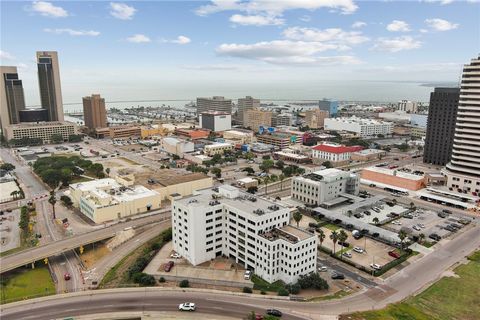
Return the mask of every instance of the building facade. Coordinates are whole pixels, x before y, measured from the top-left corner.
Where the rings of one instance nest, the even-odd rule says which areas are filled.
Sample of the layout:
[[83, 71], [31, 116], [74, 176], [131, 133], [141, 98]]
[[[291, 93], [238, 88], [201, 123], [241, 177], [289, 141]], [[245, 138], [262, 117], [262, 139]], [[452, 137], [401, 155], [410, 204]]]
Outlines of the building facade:
[[398, 110], [410, 113], [415, 113], [418, 111], [418, 107], [416, 102], [411, 101], [407, 100], [400, 100], [398, 104]]
[[21, 110], [19, 112], [20, 123], [37, 122], [47, 122], [48, 120], [48, 113], [46, 109], [42, 108], [31, 108], [27, 109]]
[[361, 179], [368, 183], [368, 184], [372, 183], [377, 185], [380, 187], [387, 187], [391, 186], [399, 188], [406, 190], [410, 190], [414, 191], [419, 190], [425, 188], [426, 184], [426, 180], [425, 176], [421, 175], [416, 175], [404, 172], [398, 170], [394, 170], [383, 167], [371, 167], [365, 168], [361, 171]]
[[230, 130], [223, 132], [223, 138], [226, 140], [230, 140], [240, 144], [247, 144], [251, 143], [255, 140], [255, 136], [253, 132], [248, 130], [242, 131], [235, 129], [237, 130]]
[[50, 143], [51, 141], [52, 135], [61, 135], [64, 141], [68, 141], [69, 136], [72, 135], [77, 134], [77, 128], [75, 124], [68, 122], [44, 122], [42, 123], [23, 123], [9, 126], [5, 127], [5, 135], [8, 140], [15, 139], [20, 139], [24, 137], [33, 138], [38, 138], [42, 139], [43, 143]]
[[234, 149], [234, 145], [233, 145], [229, 143], [214, 143], [210, 145], [206, 145], [204, 148], [204, 154], [211, 156], [218, 154], [219, 154], [223, 155], [226, 151], [230, 151]]
[[320, 100], [318, 104], [320, 110], [327, 111], [331, 117], [335, 117], [337, 115], [338, 111], [338, 101], [333, 100], [323, 99], [324, 100]]
[[387, 136], [391, 136], [393, 131], [393, 124], [390, 122], [379, 121], [371, 119], [367, 119], [355, 117], [344, 117], [340, 118], [325, 118], [325, 130], [336, 131], [342, 131], [354, 132], [358, 137], [365, 138], [374, 138], [380, 135]]
[[318, 109], [314, 109], [312, 110], [307, 110], [305, 113], [305, 126], [307, 126], [312, 129], [316, 129], [323, 128], [324, 126], [324, 119], [329, 117], [329, 111], [322, 110]]
[[257, 132], [259, 131], [260, 127], [270, 127], [272, 122], [272, 112], [270, 111], [263, 111], [259, 109], [247, 109], [244, 113], [244, 122], [243, 126]]
[[302, 176], [298, 176], [293, 178], [291, 186], [291, 195], [292, 199], [311, 205], [318, 206], [328, 201], [333, 200], [339, 197], [343, 194], [348, 194], [357, 195], [359, 190], [359, 180], [357, 175], [336, 169], [331, 168], [318, 171]]
[[180, 157], [183, 157], [185, 153], [189, 153], [194, 151], [194, 143], [190, 141], [183, 140], [171, 137], [166, 137], [162, 139], [161, 144], [161, 148], [165, 151], [170, 154], [176, 155]]
[[429, 163], [437, 165], [446, 165], [450, 159], [454, 136], [456, 119], [460, 94], [460, 88], [436, 88], [430, 95], [430, 103], [429, 107], [423, 161]]
[[172, 222], [173, 244], [174, 250], [183, 256], [193, 265], [197, 265], [223, 255], [234, 260], [270, 283], [279, 280], [289, 283], [295, 283], [301, 275], [316, 271], [317, 249], [317, 239], [315, 235], [289, 225], [290, 217], [289, 209], [281, 206], [271, 201], [249, 194], [229, 185], [224, 185], [217, 188], [201, 190], [197, 195], [176, 200], [172, 204]]
[[257, 140], [259, 143], [273, 146], [280, 150], [284, 149], [286, 148], [292, 144], [296, 144], [296, 139], [294, 142], [291, 138], [291, 136], [284, 134], [271, 133], [273, 134], [264, 133], [266, 134], [259, 134], [256, 136]]
[[281, 113], [273, 113], [271, 119], [271, 125], [272, 127], [285, 126], [290, 126], [291, 124], [291, 117], [289, 114]]
[[255, 99], [250, 96], [246, 96], [245, 98], [239, 98], [238, 101], [238, 118], [241, 123], [244, 124], [245, 114], [246, 110], [255, 109], [261, 108], [260, 107], [260, 101], [259, 99]]
[[203, 112], [199, 114], [199, 126], [204, 129], [207, 129], [214, 132], [219, 132], [229, 130], [231, 129], [231, 114], [223, 112]]
[[197, 98], [196, 109], [197, 107], [197, 116], [204, 112], [214, 111], [223, 112], [230, 114], [232, 113], [232, 99], [226, 99], [221, 96], [215, 96], [211, 98], [203, 97]]
[[316, 146], [312, 147], [312, 159], [314, 163], [319, 164], [328, 161], [335, 166], [345, 164], [351, 159], [351, 155], [355, 152], [358, 152], [364, 148], [360, 146], [347, 146], [338, 144], [328, 143], [323, 143]]
[[93, 94], [90, 96], [83, 97], [83, 106], [84, 122], [87, 127], [92, 130], [99, 128], [107, 127], [107, 115], [105, 105], [105, 99], [98, 94]]
[[64, 121], [63, 105], [62, 96], [60, 77], [58, 55], [56, 51], [38, 51], [36, 54], [37, 59], [38, 75], [40, 95], [42, 108], [47, 109], [49, 121]]
[[464, 66], [462, 77], [460, 93], [451, 158], [450, 162], [446, 165], [447, 186], [458, 191], [466, 193], [473, 193], [477, 196], [480, 192], [480, 76], [480, 56], [471, 60], [470, 64]]
[[5, 127], [12, 124], [16, 124], [20, 122], [20, 117], [19, 112], [25, 109], [25, 101], [22, 80], [19, 79], [16, 67], [10, 66], [0, 66], [1, 79], [0, 96], [0, 102], [1, 106], [0, 111], [0, 129], [3, 133]]
[[117, 126], [113, 126], [105, 128], [99, 128], [95, 129], [95, 135], [99, 138], [103, 138], [108, 137], [112, 139], [120, 138], [137, 137], [141, 137], [141, 127], [137, 126], [119, 125]]

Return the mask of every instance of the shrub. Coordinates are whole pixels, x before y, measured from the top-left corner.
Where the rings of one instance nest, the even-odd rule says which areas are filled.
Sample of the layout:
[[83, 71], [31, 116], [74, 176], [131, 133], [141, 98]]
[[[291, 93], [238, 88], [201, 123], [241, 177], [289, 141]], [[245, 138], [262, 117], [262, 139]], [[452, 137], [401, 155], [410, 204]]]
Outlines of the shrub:
[[166, 281], [164, 277], [160, 277], [158, 281], [160, 282], [158, 283], [164, 283]]
[[252, 293], [253, 292], [251, 288], [249, 287], [244, 287], [243, 289], [243, 293]]
[[318, 273], [312, 272], [309, 274], [300, 276], [299, 281], [298, 279], [298, 284], [302, 289], [313, 288], [320, 290], [324, 289], [328, 289], [329, 287], [328, 283], [322, 278], [320, 277]]
[[153, 276], [142, 272], [141, 272], [133, 274], [133, 278], [134, 282], [139, 284], [142, 286], [151, 286], [155, 284], [155, 280]]
[[179, 287], [184, 288], [188, 288], [189, 286], [189, 281], [187, 280], [182, 280], [181, 282], [180, 280]]
[[278, 296], [289, 296], [289, 293], [287, 289], [283, 288], [282, 288], [278, 290]]
[[298, 294], [300, 292], [301, 288], [301, 286], [297, 283], [295, 284], [290, 284], [286, 286], [287, 291], [288, 290], [290, 294]]
[[262, 290], [260, 293], [262, 295], [266, 295], [266, 292]]

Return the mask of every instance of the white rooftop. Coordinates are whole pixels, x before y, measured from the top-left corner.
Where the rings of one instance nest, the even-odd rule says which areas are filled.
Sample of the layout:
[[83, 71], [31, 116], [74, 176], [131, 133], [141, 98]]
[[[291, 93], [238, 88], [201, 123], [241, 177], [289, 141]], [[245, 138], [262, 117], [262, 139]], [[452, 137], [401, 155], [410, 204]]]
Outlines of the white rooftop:
[[424, 175], [416, 175], [409, 173], [403, 172], [396, 169], [390, 169], [383, 167], [377, 167], [373, 166], [371, 167], [365, 168], [362, 170], [366, 170], [384, 174], [386, 175], [395, 176], [411, 180], [416, 180], [416, 181], [424, 179]]

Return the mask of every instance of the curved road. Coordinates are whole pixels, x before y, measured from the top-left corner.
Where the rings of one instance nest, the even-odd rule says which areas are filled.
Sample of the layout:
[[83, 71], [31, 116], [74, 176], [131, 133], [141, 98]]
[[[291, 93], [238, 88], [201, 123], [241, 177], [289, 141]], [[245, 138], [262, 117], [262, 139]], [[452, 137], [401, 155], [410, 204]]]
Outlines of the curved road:
[[177, 304], [186, 301], [197, 302], [200, 312], [241, 317], [253, 310], [259, 312], [272, 307], [277, 308], [286, 313], [288, 318], [322, 319], [324, 315], [336, 315], [349, 312], [381, 308], [390, 303], [399, 301], [418, 292], [441, 277], [446, 270], [472, 252], [480, 247], [480, 226], [475, 226], [451, 240], [446, 239], [438, 244], [436, 250], [424, 256], [414, 263], [410, 264], [378, 286], [341, 299], [312, 303], [268, 299], [262, 296], [255, 297], [242, 295], [191, 289], [187, 290], [162, 288], [138, 288], [102, 290], [53, 296], [9, 304], [1, 306], [2, 319], [47, 319], [96, 313], [127, 311], [167, 311], [174, 310]]

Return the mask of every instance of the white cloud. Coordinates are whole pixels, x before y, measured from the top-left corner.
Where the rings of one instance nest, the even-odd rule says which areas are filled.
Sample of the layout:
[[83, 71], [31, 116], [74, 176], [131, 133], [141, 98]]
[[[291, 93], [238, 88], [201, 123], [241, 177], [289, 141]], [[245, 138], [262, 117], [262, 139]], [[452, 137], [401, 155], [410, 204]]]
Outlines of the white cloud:
[[311, 17], [309, 15], [305, 15], [299, 18], [299, 19], [304, 22], [309, 22], [311, 21]]
[[436, 31], [447, 31], [451, 30], [456, 29], [458, 28], [459, 24], [449, 22], [449, 21], [443, 19], [435, 18], [433, 19], [426, 19], [425, 22], [429, 27]]
[[132, 36], [127, 38], [126, 40], [129, 42], [136, 43], [146, 43], [151, 42], [151, 40], [148, 36], [141, 34], [136, 34]]
[[418, 32], [423, 33], [428, 33], [428, 30], [426, 29], [422, 29], [424, 28], [418, 30], [420, 31]]
[[223, 44], [218, 47], [216, 51], [221, 55], [254, 60], [258, 60], [274, 64], [334, 64], [357, 63], [359, 62], [354, 56], [333, 56], [327, 57], [317, 56], [316, 54], [325, 51], [339, 49], [340, 45], [317, 42], [294, 41], [288, 40], [276, 40], [274, 41], [268, 41], [251, 44]]
[[288, 39], [305, 41], [322, 42], [326, 42], [333, 43], [341, 45], [352, 45], [359, 44], [365, 42], [369, 40], [369, 38], [364, 36], [361, 32], [355, 31], [345, 31], [339, 28], [330, 28], [321, 30], [315, 28], [311, 28], [291, 27], [283, 31], [283, 35]]
[[390, 38], [379, 38], [375, 44], [372, 49], [380, 51], [398, 52], [403, 50], [407, 50], [416, 49], [421, 47], [421, 42], [416, 40], [410, 36], [400, 36], [402, 37]]
[[8, 52], [1, 50], [0, 51], [0, 59], [3, 60], [15, 60], [15, 57]]
[[133, 7], [123, 3], [110, 2], [110, 10], [111, 8], [110, 14], [114, 17], [118, 19], [125, 20], [131, 20], [137, 10]]
[[354, 28], [361, 28], [367, 25], [368, 24], [362, 21], [358, 21], [354, 23], [353, 23], [351, 27]]
[[393, 32], [406, 32], [410, 31], [410, 28], [408, 24], [404, 21], [397, 20], [393, 20], [390, 24], [387, 25], [387, 30]]
[[92, 30], [75, 30], [68, 28], [64, 28], [52, 29], [46, 28], [42, 31], [57, 34], [63, 34], [65, 33], [72, 36], [96, 36], [100, 35], [100, 32]]
[[61, 7], [53, 5], [51, 2], [41, 1], [34, 1], [31, 6], [31, 10], [38, 13], [43, 16], [59, 18], [57, 17], [66, 17], [69, 15], [67, 11]]
[[230, 21], [236, 24], [243, 25], [265, 26], [268, 25], [280, 25], [284, 24], [284, 20], [282, 19], [270, 16], [256, 15], [244, 15], [236, 14], [230, 17]]
[[185, 36], [181, 35], [177, 37], [177, 39], [171, 41], [172, 43], [181, 44], [181, 45], [190, 43], [191, 41], [191, 39]]
[[434, 3], [438, 2], [439, 3], [442, 5], [446, 5], [454, 2], [454, 0], [425, 0], [425, 2]]
[[238, 0], [212, 0], [210, 4], [199, 7], [196, 11], [197, 14], [203, 16], [214, 13], [224, 11], [233, 11], [231, 10], [246, 12], [250, 14], [256, 14], [261, 13], [276, 16], [282, 15], [284, 11], [297, 9], [314, 10], [322, 8], [328, 8], [338, 10], [345, 14], [349, 14], [355, 12], [358, 7], [353, 0], [283, 0], [279, 1], [263, 0], [240, 1]]

